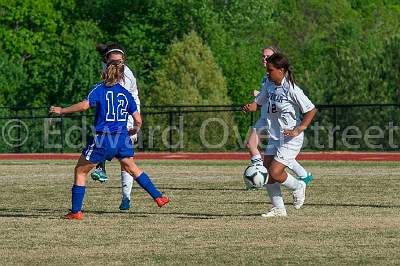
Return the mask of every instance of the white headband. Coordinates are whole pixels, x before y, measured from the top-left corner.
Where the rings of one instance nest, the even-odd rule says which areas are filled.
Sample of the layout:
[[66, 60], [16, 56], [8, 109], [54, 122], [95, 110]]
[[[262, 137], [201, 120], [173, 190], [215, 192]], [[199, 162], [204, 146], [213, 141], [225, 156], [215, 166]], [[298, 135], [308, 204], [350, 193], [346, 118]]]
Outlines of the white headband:
[[107, 55], [112, 52], [119, 52], [123, 54], [124, 56], [124, 52], [120, 49], [113, 49], [109, 50], [106, 54]]

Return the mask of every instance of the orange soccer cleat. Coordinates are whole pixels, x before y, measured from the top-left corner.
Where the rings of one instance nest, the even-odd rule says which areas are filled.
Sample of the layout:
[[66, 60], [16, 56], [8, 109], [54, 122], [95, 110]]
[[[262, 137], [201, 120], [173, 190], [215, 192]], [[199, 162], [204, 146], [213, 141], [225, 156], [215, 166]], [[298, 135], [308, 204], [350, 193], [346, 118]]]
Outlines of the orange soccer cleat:
[[66, 214], [63, 218], [65, 219], [69, 219], [73, 220], [74, 219], [79, 220], [83, 220], [83, 213], [80, 211], [76, 213], [69, 212], [71, 213]]
[[168, 203], [169, 203], [170, 200], [166, 197], [159, 197], [155, 199], [156, 204], [157, 202], [158, 207], [162, 207]]

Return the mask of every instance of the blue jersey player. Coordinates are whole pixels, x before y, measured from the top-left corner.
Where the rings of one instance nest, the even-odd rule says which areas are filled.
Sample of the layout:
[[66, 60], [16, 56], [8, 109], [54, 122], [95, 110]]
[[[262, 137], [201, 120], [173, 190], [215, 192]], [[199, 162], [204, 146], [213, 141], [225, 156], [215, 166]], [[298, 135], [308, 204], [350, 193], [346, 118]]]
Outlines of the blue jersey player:
[[[83, 219], [82, 207], [85, 191], [86, 176], [98, 163], [106, 160], [110, 160], [115, 157], [119, 160], [122, 169], [132, 175], [140, 186], [147, 191], [156, 202], [159, 207], [161, 207], [169, 202], [168, 197], [163, 197], [161, 192], [156, 188], [146, 173], [137, 167], [133, 159], [133, 144], [129, 134], [136, 134], [140, 129], [142, 121], [135, 102], [131, 94], [118, 83], [124, 78], [124, 65], [122, 61], [116, 60], [108, 63], [107, 67], [102, 76], [104, 81], [94, 86], [84, 101], [65, 108], [50, 106], [50, 113], [63, 114], [84, 111], [91, 107], [96, 106], [96, 115], [94, 125], [96, 133], [94, 137], [88, 142], [79, 159], [75, 168], [74, 184], [72, 188], [72, 205], [71, 212], [63, 217], [67, 219]], [[135, 126], [128, 135], [127, 124], [128, 115], [132, 115], [135, 123]]]

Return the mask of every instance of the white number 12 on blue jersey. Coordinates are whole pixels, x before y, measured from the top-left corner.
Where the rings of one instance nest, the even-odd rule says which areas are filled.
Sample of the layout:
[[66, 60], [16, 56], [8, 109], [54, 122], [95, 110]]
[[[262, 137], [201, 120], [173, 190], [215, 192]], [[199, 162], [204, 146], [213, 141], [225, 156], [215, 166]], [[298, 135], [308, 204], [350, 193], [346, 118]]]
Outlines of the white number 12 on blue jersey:
[[[106, 120], [107, 121], [126, 121], [128, 113], [127, 110], [128, 101], [126, 97], [123, 93], [118, 93], [116, 99], [115, 103], [114, 100], [114, 94], [112, 91], [108, 91], [106, 94], [107, 107]], [[117, 105], [117, 108], [114, 106]]]

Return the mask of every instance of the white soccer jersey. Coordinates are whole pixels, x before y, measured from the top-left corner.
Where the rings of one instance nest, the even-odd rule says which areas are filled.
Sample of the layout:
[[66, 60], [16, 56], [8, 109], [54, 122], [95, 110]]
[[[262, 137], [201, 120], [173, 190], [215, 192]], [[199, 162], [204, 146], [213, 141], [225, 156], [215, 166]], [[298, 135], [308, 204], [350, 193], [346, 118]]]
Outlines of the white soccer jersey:
[[[292, 130], [299, 125], [301, 121], [300, 117], [300, 113], [307, 113], [316, 107], [314, 105], [304, 93], [296, 84], [292, 85], [288, 79], [284, 78], [280, 86], [272, 85], [266, 86], [267, 93], [262, 96], [257, 102], [266, 106], [266, 119], [269, 136], [272, 139], [277, 140], [281, 138], [283, 130], [287, 129]], [[269, 84], [273, 84], [271, 81]]]
[[261, 106], [260, 117], [260, 118], [265, 120], [267, 115], [267, 107], [266, 103], [268, 99], [268, 92], [270, 88], [271, 87], [275, 87], [274, 83], [268, 80], [268, 74], [265, 74], [262, 80], [260, 87], [260, 92], [255, 99], [255, 101], [257, 104], [257, 105]]

